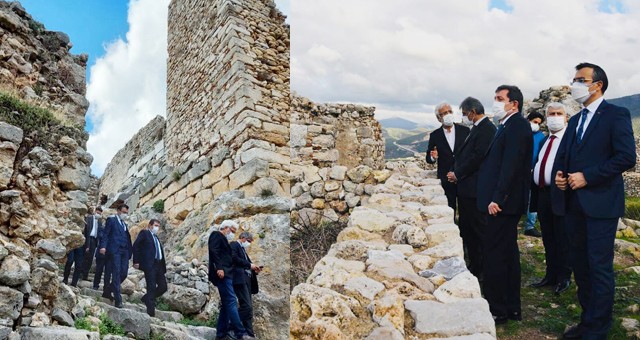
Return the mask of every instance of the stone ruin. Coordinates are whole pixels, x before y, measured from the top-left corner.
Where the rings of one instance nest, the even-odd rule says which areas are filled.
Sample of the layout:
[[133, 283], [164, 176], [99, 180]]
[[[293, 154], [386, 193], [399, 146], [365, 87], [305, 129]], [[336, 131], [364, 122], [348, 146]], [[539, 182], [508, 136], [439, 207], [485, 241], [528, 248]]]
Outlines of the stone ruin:
[[371, 193], [374, 185], [387, 179], [390, 174], [384, 167], [384, 143], [380, 125], [374, 118], [374, 108], [350, 104], [316, 104], [303, 97], [293, 96], [291, 104], [292, 109], [291, 122], [291, 195], [296, 201], [292, 216], [293, 222], [314, 225], [327, 221], [347, 220], [350, 211], [364, 202]]

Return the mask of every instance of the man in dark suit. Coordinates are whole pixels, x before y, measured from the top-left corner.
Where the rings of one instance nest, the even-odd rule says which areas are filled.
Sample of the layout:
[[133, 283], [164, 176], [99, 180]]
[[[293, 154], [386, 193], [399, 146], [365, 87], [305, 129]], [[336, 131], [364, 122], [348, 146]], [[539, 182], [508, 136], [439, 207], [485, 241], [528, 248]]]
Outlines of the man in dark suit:
[[552, 102], [547, 105], [546, 114], [549, 136], [542, 140], [537, 148], [539, 152], [534, 155], [533, 181], [531, 192], [530, 212], [537, 212], [542, 232], [542, 238], [545, 250], [546, 273], [543, 279], [530, 285], [534, 287], [555, 286], [555, 295], [559, 294], [568, 289], [570, 284], [571, 269], [569, 265], [568, 240], [564, 224], [564, 213], [557, 208], [563, 205], [564, 194], [553, 184], [554, 178], [552, 170], [559, 146], [565, 134], [567, 118], [566, 109], [562, 103]]
[[[101, 253], [99, 250], [95, 252], [96, 265], [96, 269], [94, 274], [93, 287], [94, 290], [98, 290], [100, 282], [104, 272], [104, 277], [103, 288], [109, 286], [111, 281], [111, 272], [109, 266], [106, 265], [106, 255]], [[97, 244], [98, 248], [105, 234], [105, 227], [102, 223], [98, 230]]]
[[483, 237], [484, 265], [483, 281], [484, 295], [488, 302], [496, 324], [505, 323], [509, 319], [518, 321], [522, 319], [521, 312], [520, 287], [521, 281], [519, 255], [517, 240], [517, 225], [520, 218], [527, 209], [531, 179], [532, 133], [530, 123], [521, 115], [523, 98], [521, 91], [515, 86], [503, 85], [496, 88], [493, 107], [494, 116], [500, 123], [492, 142], [479, 170], [477, 193], [477, 208], [482, 212], [488, 214], [487, 223]]
[[208, 241], [209, 263], [209, 279], [217, 288], [220, 295], [221, 306], [218, 317], [217, 326], [217, 333], [216, 337], [222, 339], [228, 337], [232, 328], [236, 337], [242, 339], [255, 339], [249, 336], [239, 316], [237, 298], [233, 288], [233, 272], [234, 268], [231, 247], [228, 243], [233, 240], [238, 226], [236, 222], [229, 220], [225, 220], [221, 224], [218, 230], [214, 230], [211, 234]]
[[117, 208], [117, 214], [111, 216], [107, 219], [103, 237], [100, 241], [100, 253], [107, 255], [107, 261], [106, 265], [110, 267], [111, 277], [111, 282], [109, 286], [104, 287], [103, 296], [110, 298], [112, 293], [115, 301], [115, 306], [122, 309], [121, 283], [126, 279], [128, 272], [128, 264], [132, 254], [132, 246], [131, 239], [128, 227], [124, 221], [129, 209], [127, 205], [123, 204]]
[[438, 121], [442, 123], [442, 126], [430, 133], [427, 152], [426, 161], [430, 164], [438, 163], [437, 175], [445, 192], [449, 205], [454, 211], [455, 216], [456, 204], [456, 184], [448, 181], [447, 174], [450, 170], [453, 164], [455, 156], [469, 133], [469, 128], [461, 125], [454, 124], [454, 120], [453, 111], [450, 105], [446, 103], [442, 103], [435, 107], [435, 113]]
[[88, 279], [89, 272], [93, 263], [93, 260], [97, 245], [98, 238], [100, 229], [103, 228], [102, 222], [100, 219], [102, 212], [102, 208], [98, 206], [95, 210], [93, 215], [88, 215], [85, 219], [85, 226], [84, 230], [85, 242], [84, 246], [85, 250], [84, 258], [83, 275], [83, 280], [87, 281]]
[[238, 312], [241, 320], [249, 336], [255, 337], [252, 324], [253, 316], [253, 312], [251, 296], [251, 282], [253, 278], [261, 269], [252, 262], [246, 251], [249, 246], [253, 242], [253, 238], [251, 234], [247, 232], [242, 232], [237, 241], [231, 242], [230, 246], [232, 251], [232, 257], [234, 266], [233, 273], [233, 287], [239, 303]]
[[133, 245], [133, 258], [134, 268], [144, 271], [147, 293], [140, 299], [146, 304], [147, 312], [151, 317], [155, 316], [155, 300], [167, 291], [165, 254], [161, 244], [157, 236], [160, 226], [160, 222], [155, 219], [151, 219], [147, 228], [139, 233]]
[[481, 278], [482, 270], [482, 249], [481, 236], [486, 226], [486, 216], [477, 209], [477, 192], [478, 170], [495, 134], [496, 128], [492, 122], [485, 115], [484, 108], [480, 101], [475, 98], [468, 97], [459, 105], [463, 115], [463, 122], [473, 127], [459, 149], [451, 171], [447, 174], [448, 182], [457, 183], [457, 196], [459, 212], [459, 222], [460, 232], [469, 262], [469, 269], [476, 277]]
[[68, 284], [68, 278], [70, 275], [72, 265], [74, 268], [74, 272], [72, 278], [71, 286], [77, 286], [77, 283], [82, 273], [83, 269], [84, 246], [82, 246], [68, 252], [63, 274], [63, 278], [62, 282], [65, 284]]
[[611, 327], [615, 284], [613, 266], [614, 242], [618, 219], [624, 215], [624, 187], [622, 173], [636, 165], [636, 153], [629, 109], [609, 104], [603, 97], [608, 85], [607, 75], [601, 67], [588, 63], [582, 63], [576, 66], [576, 72], [571, 85], [571, 96], [585, 107], [570, 119], [565, 137], [560, 145], [554, 168], [556, 185], [565, 192], [565, 223], [569, 237], [571, 262], [578, 291], [578, 298], [582, 308], [581, 322], [564, 333], [564, 338], [605, 339]]

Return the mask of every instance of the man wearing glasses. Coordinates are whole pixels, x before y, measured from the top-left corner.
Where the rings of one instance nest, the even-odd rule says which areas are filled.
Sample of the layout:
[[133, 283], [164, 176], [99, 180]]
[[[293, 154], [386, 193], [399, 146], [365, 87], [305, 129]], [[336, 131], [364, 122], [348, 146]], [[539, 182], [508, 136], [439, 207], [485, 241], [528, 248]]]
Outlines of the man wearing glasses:
[[582, 308], [580, 323], [564, 332], [564, 338], [605, 339], [611, 327], [615, 285], [613, 268], [614, 242], [618, 219], [624, 215], [624, 187], [622, 173], [636, 165], [636, 153], [629, 109], [610, 104], [604, 100], [603, 95], [608, 86], [608, 79], [603, 69], [596, 65], [588, 63], [582, 63], [576, 66], [576, 73], [571, 85], [571, 96], [585, 108], [570, 119], [565, 136], [560, 145], [554, 167], [555, 183], [565, 194], [565, 224], [569, 239], [570, 257], [578, 290], [578, 298]]

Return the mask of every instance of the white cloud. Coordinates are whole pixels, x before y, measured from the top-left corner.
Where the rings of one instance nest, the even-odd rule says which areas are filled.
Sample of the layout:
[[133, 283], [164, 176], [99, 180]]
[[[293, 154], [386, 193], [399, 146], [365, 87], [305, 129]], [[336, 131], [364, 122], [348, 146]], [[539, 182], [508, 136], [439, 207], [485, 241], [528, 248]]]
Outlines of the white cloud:
[[[640, 31], [640, 6], [636, 0], [621, 0], [623, 13], [617, 12], [614, 5], [606, 12], [600, 12], [601, 0], [510, 0], [511, 12], [489, 8], [490, 0], [444, 1], [404, 0], [398, 1], [370, 0], [296, 0], [289, 19], [292, 27], [292, 90], [317, 102], [347, 102], [370, 103], [387, 117], [391, 111], [415, 120], [421, 116], [403, 114], [433, 109], [433, 105], [443, 101], [451, 102], [455, 108], [466, 96], [473, 96], [491, 106], [494, 88], [502, 84], [514, 84], [521, 88], [526, 98], [531, 99], [550, 86], [567, 84], [574, 74], [574, 66], [581, 61], [589, 61], [603, 66], [611, 82], [605, 97], [610, 98], [640, 93], [640, 77], [639, 40], [634, 32]], [[312, 52], [319, 46], [341, 58], [316, 58]]]
[[88, 151], [95, 157], [91, 168], [95, 174], [101, 175], [108, 163], [135, 133], [157, 115], [165, 115], [166, 105], [167, 18], [169, 0], [130, 0], [128, 16], [129, 29], [125, 40], [119, 39], [105, 46], [106, 53], [91, 68], [91, 79], [87, 88], [87, 97], [92, 104], [88, 114], [94, 125], [88, 143]]

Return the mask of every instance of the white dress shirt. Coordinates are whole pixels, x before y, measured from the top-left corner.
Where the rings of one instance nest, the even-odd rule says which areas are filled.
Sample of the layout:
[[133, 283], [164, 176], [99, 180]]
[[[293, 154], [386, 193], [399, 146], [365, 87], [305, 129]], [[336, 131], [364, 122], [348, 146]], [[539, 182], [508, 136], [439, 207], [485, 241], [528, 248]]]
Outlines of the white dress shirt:
[[485, 115], [484, 117], [483, 117], [473, 124], [474, 126], [478, 126], [480, 122], [487, 118]]
[[97, 219], [94, 215], [92, 218], [92, 229], [90, 235], [90, 237], [97, 237], [97, 230], [98, 226]]
[[444, 125], [443, 127], [443, 131], [446, 139], [452, 151], [454, 150], [455, 142], [455, 123], [448, 132]]
[[160, 243], [156, 235], [152, 233], [152, 235], [154, 239], [154, 243], [156, 251], [155, 258], [157, 260], [162, 260], [163, 256], [162, 252], [162, 248], [160, 247]]
[[538, 155], [538, 160], [535, 166], [533, 171], [534, 181], [537, 186], [539, 185], [539, 177], [541, 164], [543, 160], [544, 155], [551, 140], [551, 136], [556, 136], [555, 140], [554, 140], [548, 157], [545, 166], [544, 172], [545, 186], [549, 186], [551, 184], [551, 180], [556, 177], [552, 177], [552, 170], [554, 163], [555, 158], [561, 141], [566, 131], [566, 127], [561, 130], [557, 132], [550, 135], [542, 146]]
[[[585, 132], [597, 109], [604, 99], [604, 97], [601, 97], [596, 100], [587, 106], [586, 108], [588, 111], [583, 129], [581, 138], [583, 138]], [[579, 119], [576, 129], [576, 133], [578, 132], [582, 119], [582, 117], [578, 111]]]

